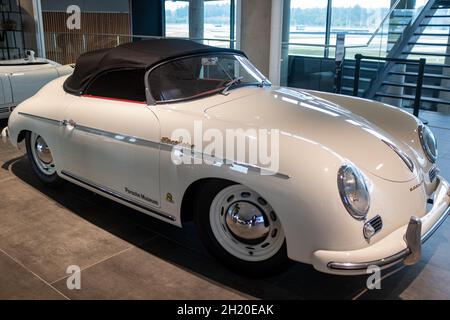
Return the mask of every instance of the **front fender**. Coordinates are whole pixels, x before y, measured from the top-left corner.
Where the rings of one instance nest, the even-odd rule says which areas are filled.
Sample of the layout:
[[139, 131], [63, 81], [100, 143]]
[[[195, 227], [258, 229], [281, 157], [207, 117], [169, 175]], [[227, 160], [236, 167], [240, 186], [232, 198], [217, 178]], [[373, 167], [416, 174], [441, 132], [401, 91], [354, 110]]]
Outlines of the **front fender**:
[[[411, 157], [420, 170], [425, 176], [430, 171], [433, 165], [427, 158], [423, 150], [419, 137], [418, 128], [422, 123], [418, 118], [400, 108], [379, 102], [361, 98], [314, 91], [314, 95], [337, 104], [364, 118], [382, 130], [390, 134], [400, 143], [399, 147]], [[427, 184], [427, 191], [429, 196], [436, 187], [436, 183]]]
[[362, 117], [394, 137], [405, 146], [412, 150], [403, 150], [409, 153], [414, 152], [413, 156], [419, 159], [421, 166], [426, 166], [427, 162], [418, 137], [418, 127], [422, 122], [418, 118], [399, 108], [379, 102], [362, 98], [315, 91], [311, 91], [314, 95], [326, 100], [334, 103]]

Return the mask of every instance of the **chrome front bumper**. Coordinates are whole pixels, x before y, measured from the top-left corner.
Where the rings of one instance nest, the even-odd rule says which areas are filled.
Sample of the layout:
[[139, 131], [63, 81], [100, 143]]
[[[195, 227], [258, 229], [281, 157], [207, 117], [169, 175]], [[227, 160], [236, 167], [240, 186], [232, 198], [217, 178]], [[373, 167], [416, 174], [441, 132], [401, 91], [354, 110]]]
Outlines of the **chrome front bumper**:
[[1, 134], [1, 138], [4, 143], [8, 143], [9, 141], [9, 132], [8, 127], [6, 127], [2, 130]]
[[332, 262], [328, 263], [328, 268], [332, 270], [353, 271], [365, 273], [370, 266], [377, 266], [384, 269], [402, 262], [406, 265], [412, 265], [419, 261], [421, 257], [421, 245], [426, 242], [441, 225], [445, 220], [450, 212], [450, 206], [440, 218], [424, 236], [421, 236], [422, 223], [420, 218], [415, 217], [411, 217], [405, 237], [407, 248], [394, 255], [377, 260], [367, 262], [355, 263], [348, 263]]
[[[414, 216], [410, 218], [408, 225], [397, 230], [384, 239], [373, 245], [359, 250], [343, 252], [331, 251], [315, 251], [314, 258], [313, 266], [320, 271], [334, 274], [351, 275], [366, 274], [369, 267], [374, 266], [385, 269], [402, 262], [406, 265], [412, 265], [418, 262], [421, 257], [421, 250], [422, 244], [426, 242], [442, 224], [450, 213], [450, 186], [445, 180], [439, 177], [440, 183], [435, 193], [433, 208], [424, 216], [420, 218]], [[370, 258], [365, 260], [362, 258]]]

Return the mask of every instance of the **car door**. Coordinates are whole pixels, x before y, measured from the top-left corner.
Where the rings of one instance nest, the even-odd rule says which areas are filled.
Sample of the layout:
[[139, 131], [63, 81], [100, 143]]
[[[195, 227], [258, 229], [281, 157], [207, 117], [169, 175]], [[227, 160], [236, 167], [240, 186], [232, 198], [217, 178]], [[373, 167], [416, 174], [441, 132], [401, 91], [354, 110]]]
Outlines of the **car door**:
[[[125, 82], [121, 75], [109, 75], [103, 80], [107, 83], [97, 83], [87, 90], [88, 95], [81, 96], [66, 108], [62, 133], [62, 174], [70, 178], [120, 199], [143, 208], [160, 207], [159, 180], [159, 122], [152, 110], [144, 101], [138, 101], [146, 95], [144, 91], [141, 98], [129, 93], [124, 86], [135, 84], [128, 77]], [[114, 83], [117, 77], [121, 83]], [[101, 96], [95, 96], [89, 93], [101, 94]], [[128, 97], [134, 100], [122, 99]]]

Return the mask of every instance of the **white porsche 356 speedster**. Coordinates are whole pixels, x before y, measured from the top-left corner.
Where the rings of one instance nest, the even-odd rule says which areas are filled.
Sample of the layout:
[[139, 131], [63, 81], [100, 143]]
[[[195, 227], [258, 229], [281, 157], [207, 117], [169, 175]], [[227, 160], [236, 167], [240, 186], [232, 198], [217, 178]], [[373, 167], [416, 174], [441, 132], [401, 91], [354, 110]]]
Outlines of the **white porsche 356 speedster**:
[[[293, 260], [311, 264], [319, 271], [337, 274], [363, 274], [372, 266], [386, 268], [398, 263], [413, 264], [421, 258], [421, 244], [428, 239], [448, 215], [450, 203], [449, 185], [439, 174], [436, 166], [437, 148], [433, 133], [416, 118], [397, 108], [372, 101], [327, 93], [275, 87], [254, 67], [241, 51], [205, 46], [191, 41], [162, 39], [138, 42], [82, 55], [78, 60], [73, 75], [55, 80], [14, 110], [2, 135], [17, 147], [23, 140], [33, 170], [42, 182], [50, 186], [57, 186], [64, 179], [149, 215], [180, 227], [187, 221], [194, 221], [201, 239], [211, 253], [233, 269], [253, 275], [276, 272]], [[258, 132], [265, 130], [278, 138], [271, 148], [277, 164], [268, 168], [265, 161], [250, 161], [250, 148], [246, 147], [241, 158], [204, 147], [204, 141], [212, 141], [211, 137], [196, 137], [198, 127], [216, 137], [225, 137], [228, 129], [238, 133], [233, 138], [264, 144]], [[186, 132], [194, 138], [190, 141], [178, 132]], [[184, 161], [187, 156], [195, 161]]]
[[34, 58], [34, 52], [27, 50], [27, 58], [23, 59], [0, 61], [0, 119], [8, 118], [12, 110], [23, 101], [29, 98], [39, 91], [45, 84], [59, 77], [73, 73], [73, 67], [70, 65], [63, 66], [50, 60], [38, 58]]

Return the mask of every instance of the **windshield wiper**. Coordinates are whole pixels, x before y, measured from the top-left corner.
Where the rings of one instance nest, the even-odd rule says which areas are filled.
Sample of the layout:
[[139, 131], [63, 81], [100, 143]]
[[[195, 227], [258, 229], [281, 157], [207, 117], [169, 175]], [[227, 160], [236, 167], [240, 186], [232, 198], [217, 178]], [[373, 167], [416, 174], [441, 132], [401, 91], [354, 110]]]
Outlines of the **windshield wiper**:
[[228, 95], [228, 92], [231, 87], [236, 84], [240, 82], [244, 77], [243, 76], [239, 76], [241, 77], [234, 78], [230, 80], [230, 81], [225, 84], [225, 88], [221, 91], [221, 94], [226, 95]]

